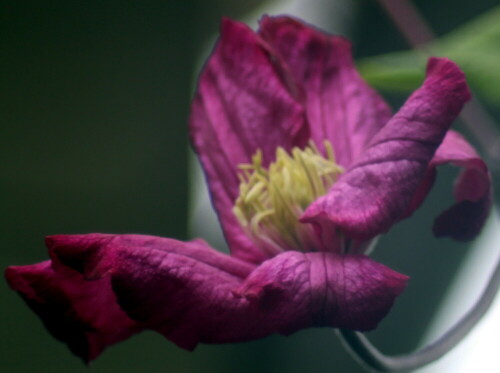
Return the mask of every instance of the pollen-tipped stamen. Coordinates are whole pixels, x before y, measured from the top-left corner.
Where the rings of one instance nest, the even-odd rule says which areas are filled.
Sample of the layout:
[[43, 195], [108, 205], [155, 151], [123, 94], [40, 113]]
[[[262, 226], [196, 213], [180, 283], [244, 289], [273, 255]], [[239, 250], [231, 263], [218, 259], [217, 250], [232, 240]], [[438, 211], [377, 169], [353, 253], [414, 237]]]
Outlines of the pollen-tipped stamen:
[[308, 146], [303, 149], [293, 148], [291, 154], [281, 147], [277, 148], [275, 161], [266, 169], [262, 163], [262, 154], [259, 149], [252, 158], [252, 164], [240, 164], [240, 193], [233, 209], [235, 215], [247, 233], [259, 247], [274, 255], [284, 250], [291, 250], [312, 251], [321, 249], [318, 241], [311, 225], [300, 223], [299, 218], [307, 207], [320, 196], [324, 195], [337, 179], [342, 170], [340, 166], [336, 164], [333, 149], [329, 142], [325, 141], [324, 146], [326, 158], [314, 143], [310, 141]]

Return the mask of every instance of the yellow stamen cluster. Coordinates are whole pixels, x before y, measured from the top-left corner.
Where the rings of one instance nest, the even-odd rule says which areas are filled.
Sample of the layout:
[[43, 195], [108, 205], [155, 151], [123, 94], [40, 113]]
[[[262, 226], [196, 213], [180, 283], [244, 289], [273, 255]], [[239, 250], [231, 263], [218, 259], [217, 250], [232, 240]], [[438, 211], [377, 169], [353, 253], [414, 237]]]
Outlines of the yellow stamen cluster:
[[260, 150], [252, 157], [252, 164], [240, 164], [240, 192], [233, 209], [234, 213], [245, 230], [258, 246], [274, 255], [285, 250], [292, 250], [311, 251], [319, 249], [317, 239], [310, 224], [300, 223], [298, 219], [309, 205], [320, 196], [324, 195], [335, 182], [343, 169], [336, 164], [333, 149], [329, 142], [325, 141], [324, 145], [326, 158], [320, 151], [312, 141], [303, 149], [293, 148], [290, 155], [285, 149], [278, 147], [276, 151], [276, 160], [266, 169], [262, 164], [262, 154]]

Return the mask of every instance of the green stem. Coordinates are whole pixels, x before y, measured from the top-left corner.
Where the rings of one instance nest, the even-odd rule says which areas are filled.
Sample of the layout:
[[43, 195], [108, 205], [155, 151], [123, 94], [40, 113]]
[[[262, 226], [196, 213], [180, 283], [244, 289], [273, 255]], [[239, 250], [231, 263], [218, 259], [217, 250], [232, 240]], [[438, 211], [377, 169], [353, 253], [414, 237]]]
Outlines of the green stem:
[[464, 338], [484, 316], [493, 302], [500, 286], [500, 259], [489, 281], [479, 300], [461, 319], [436, 341], [410, 354], [393, 356], [387, 356], [382, 353], [375, 347], [371, 343], [362, 333], [342, 329], [338, 332], [348, 348], [360, 361], [365, 366], [378, 372], [397, 372], [416, 369], [432, 362], [440, 358], [446, 354], [464, 339]]

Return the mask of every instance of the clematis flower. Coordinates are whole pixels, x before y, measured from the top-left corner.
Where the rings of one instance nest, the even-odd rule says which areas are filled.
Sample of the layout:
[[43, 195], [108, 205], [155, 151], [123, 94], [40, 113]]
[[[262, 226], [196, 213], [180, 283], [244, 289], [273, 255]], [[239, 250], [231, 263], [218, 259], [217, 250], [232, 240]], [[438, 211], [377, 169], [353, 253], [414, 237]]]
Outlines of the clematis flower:
[[183, 242], [173, 239], [139, 235], [86, 234], [47, 237], [50, 260], [39, 264], [7, 268], [6, 279], [43, 321], [50, 332], [86, 361], [94, 360], [106, 347], [145, 329], [153, 329], [183, 348], [192, 349], [199, 343], [239, 342], [278, 333], [286, 335], [307, 327], [324, 326], [364, 331], [374, 329], [389, 311], [398, 295], [403, 291], [409, 278], [364, 255], [373, 240], [418, 208], [432, 186], [437, 166], [448, 162], [463, 169], [454, 187], [456, 204], [436, 219], [434, 234], [462, 240], [472, 239], [479, 232], [491, 205], [490, 177], [484, 162], [462, 136], [448, 129], [470, 96], [463, 72], [452, 62], [443, 58], [430, 58], [424, 82], [393, 117], [385, 101], [361, 79], [354, 66], [349, 42], [342, 37], [327, 35], [295, 19], [284, 17], [264, 17], [257, 32], [238, 22], [223, 19], [220, 37], [200, 76], [190, 116], [190, 137], [203, 167], [211, 196], [231, 252], [230, 256], [214, 250], [202, 240]]

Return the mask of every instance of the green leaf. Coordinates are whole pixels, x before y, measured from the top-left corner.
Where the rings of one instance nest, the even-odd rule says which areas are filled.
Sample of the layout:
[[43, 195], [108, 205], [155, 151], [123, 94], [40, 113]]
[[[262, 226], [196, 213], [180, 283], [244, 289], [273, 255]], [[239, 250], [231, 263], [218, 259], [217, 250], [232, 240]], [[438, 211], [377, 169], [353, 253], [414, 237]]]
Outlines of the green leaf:
[[[500, 106], [500, 5], [486, 13], [479, 16], [428, 45], [426, 50], [432, 55], [446, 57], [455, 61], [465, 71], [469, 83], [474, 91], [483, 98], [496, 105]], [[379, 89], [391, 92], [407, 92], [417, 88], [424, 76], [426, 57], [422, 52], [410, 50], [386, 54], [359, 60], [358, 65], [361, 73], [370, 84]]]
[[423, 80], [425, 71], [426, 57], [414, 51], [397, 52], [364, 59], [358, 62], [358, 69], [365, 79], [373, 86], [378, 89], [393, 92], [404, 93], [414, 90]]

